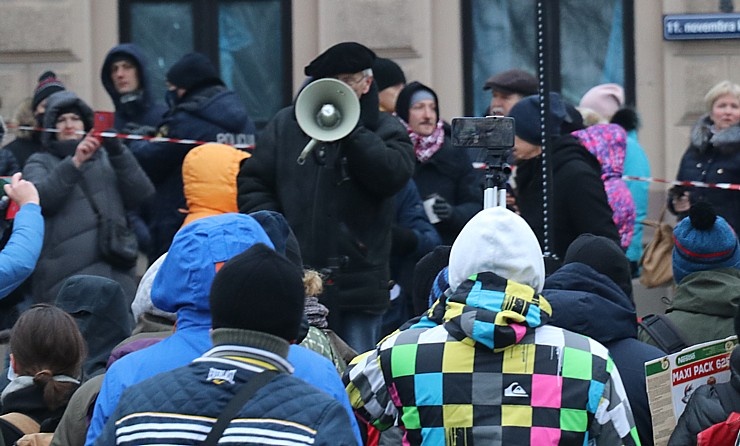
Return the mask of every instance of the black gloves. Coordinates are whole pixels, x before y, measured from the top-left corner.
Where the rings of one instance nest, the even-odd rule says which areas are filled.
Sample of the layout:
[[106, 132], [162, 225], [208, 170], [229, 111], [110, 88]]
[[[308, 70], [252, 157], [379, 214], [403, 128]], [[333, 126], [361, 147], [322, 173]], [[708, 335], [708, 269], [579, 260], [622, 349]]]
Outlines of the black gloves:
[[391, 255], [404, 256], [414, 252], [416, 249], [418, 243], [418, 239], [415, 232], [408, 228], [403, 227], [396, 225], [392, 225], [392, 232]]
[[440, 197], [436, 197], [435, 201], [432, 208], [434, 213], [436, 214], [439, 219], [443, 221], [448, 220], [452, 217], [453, 212], [453, 208], [444, 198]]
[[[118, 138], [114, 137], [102, 137], [102, 144], [105, 148], [109, 155], [113, 156], [118, 155], [122, 153], [124, 148], [123, 144]], [[103, 133], [110, 133], [119, 134], [118, 130], [114, 128], [110, 128], [103, 131]]]

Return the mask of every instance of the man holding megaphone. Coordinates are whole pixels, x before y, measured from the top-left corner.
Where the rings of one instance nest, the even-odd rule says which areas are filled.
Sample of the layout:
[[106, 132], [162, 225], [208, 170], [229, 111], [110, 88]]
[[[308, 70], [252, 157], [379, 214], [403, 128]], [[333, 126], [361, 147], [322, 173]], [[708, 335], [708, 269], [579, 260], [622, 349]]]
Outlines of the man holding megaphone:
[[321, 271], [325, 276], [325, 290], [320, 300], [330, 309], [329, 324], [354, 349], [361, 352], [373, 348], [380, 334], [381, 318], [389, 303], [389, 275], [390, 231], [394, 215], [393, 197], [412, 176], [414, 165], [413, 149], [406, 131], [397, 119], [386, 113], [379, 112], [377, 87], [373, 81], [371, 66], [376, 57], [372, 50], [356, 42], [343, 42], [329, 48], [305, 67], [304, 73], [314, 80], [302, 90], [295, 104], [278, 112], [258, 137], [253, 156], [245, 161], [238, 177], [238, 201], [240, 212], [248, 213], [260, 210], [273, 210], [283, 213], [294, 231], [299, 242], [305, 265]]

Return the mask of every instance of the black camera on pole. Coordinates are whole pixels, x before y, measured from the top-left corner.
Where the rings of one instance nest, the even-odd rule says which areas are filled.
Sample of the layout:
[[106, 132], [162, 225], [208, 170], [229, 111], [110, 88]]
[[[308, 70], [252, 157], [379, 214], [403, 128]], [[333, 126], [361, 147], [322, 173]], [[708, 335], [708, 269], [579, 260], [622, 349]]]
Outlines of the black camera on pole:
[[506, 157], [514, 146], [515, 124], [513, 118], [496, 116], [489, 116], [485, 117], [474, 117], [452, 118], [452, 146], [459, 148], [480, 148], [486, 150], [485, 163], [486, 170], [483, 209], [498, 206], [506, 206], [506, 183], [511, 172], [511, 167], [506, 162]]

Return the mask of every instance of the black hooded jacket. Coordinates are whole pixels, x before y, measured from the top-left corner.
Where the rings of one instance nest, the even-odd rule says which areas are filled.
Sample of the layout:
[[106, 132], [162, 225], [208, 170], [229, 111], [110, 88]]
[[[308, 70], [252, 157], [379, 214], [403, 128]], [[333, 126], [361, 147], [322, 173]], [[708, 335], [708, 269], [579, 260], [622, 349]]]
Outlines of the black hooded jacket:
[[117, 282], [103, 277], [84, 275], [76, 275], [67, 279], [61, 288], [56, 298], [55, 305], [71, 315], [75, 320], [87, 344], [88, 355], [83, 365], [84, 376], [88, 378], [104, 372], [109, 357], [114, 347], [131, 334], [134, 323], [130, 307], [121, 287]]
[[[564, 135], [553, 138], [549, 159], [552, 164], [553, 177], [550, 183], [552, 188], [552, 200], [549, 217], [553, 223], [549, 229], [550, 248], [561, 260], [571, 242], [584, 233], [605, 236], [619, 244], [620, 240], [600, 175], [600, 166], [598, 160], [592, 155], [571, 135]], [[518, 163], [516, 180], [517, 186], [517, 202], [522, 216], [533, 230], [544, 248], [544, 232], [543, 211], [542, 155], [535, 158]]]
[[[101, 80], [104, 87], [110, 96], [115, 108], [115, 128], [122, 131], [130, 130], [130, 125], [156, 127], [160, 123], [167, 108], [164, 104], [158, 103], [146, 71], [147, 64], [142, 51], [139, 47], [131, 43], [123, 43], [111, 49], [107, 55], [101, 69]], [[140, 87], [140, 91], [122, 104], [121, 95], [116, 90], [112, 81], [110, 67], [114, 60], [121, 55], [125, 55], [136, 62]], [[164, 86], [162, 86], [162, 96], [164, 93]]]

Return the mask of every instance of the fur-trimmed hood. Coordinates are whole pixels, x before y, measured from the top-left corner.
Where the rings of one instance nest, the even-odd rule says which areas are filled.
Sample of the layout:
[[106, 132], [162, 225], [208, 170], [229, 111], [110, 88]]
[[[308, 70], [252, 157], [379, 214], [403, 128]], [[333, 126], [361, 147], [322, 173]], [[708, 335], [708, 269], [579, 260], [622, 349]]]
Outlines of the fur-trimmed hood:
[[691, 144], [696, 147], [702, 152], [706, 150], [709, 144], [721, 151], [733, 150], [740, 147], [740, 125], [735, 125], [726, 129], [713, 133], [712, 128], [713, 123], [709, 115], [705, 113], [697, 122], [693, 127], [691, 131]]

